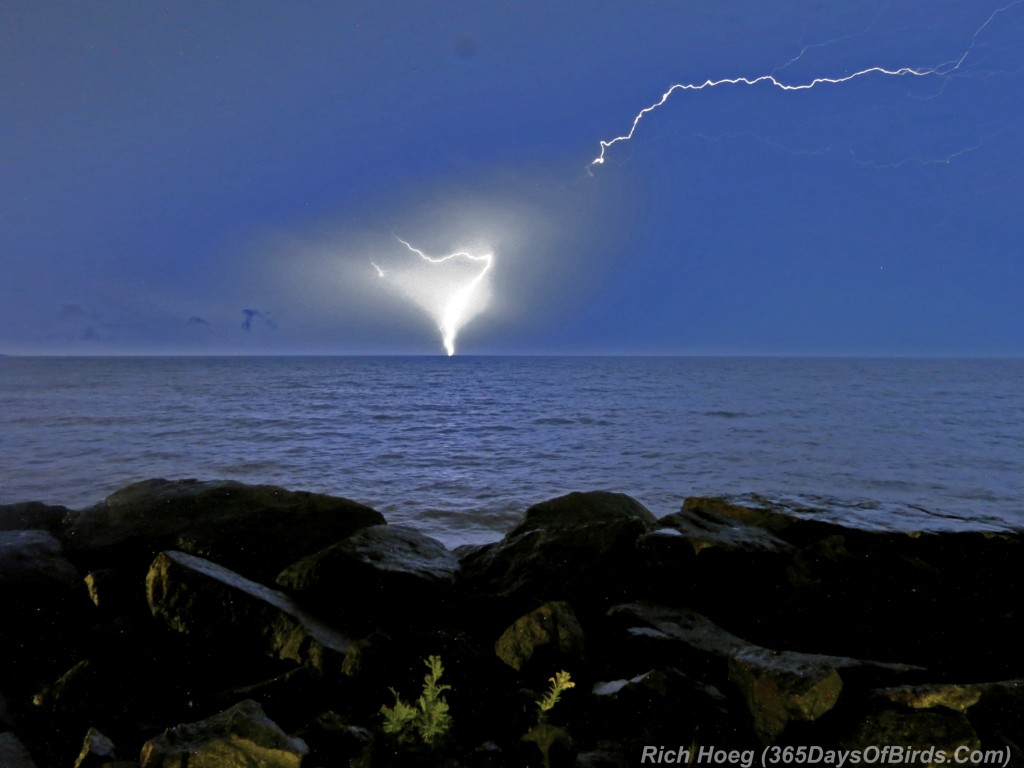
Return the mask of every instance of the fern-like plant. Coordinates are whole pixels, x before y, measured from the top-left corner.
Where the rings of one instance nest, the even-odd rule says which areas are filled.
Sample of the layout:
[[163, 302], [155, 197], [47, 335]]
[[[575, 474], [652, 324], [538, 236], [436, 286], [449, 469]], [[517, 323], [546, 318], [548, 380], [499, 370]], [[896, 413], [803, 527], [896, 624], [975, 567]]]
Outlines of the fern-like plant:
[[395, 704], [392, 708], [385, 705], [380, 708], [385, 720], [383, 728], [385, 733], [396, 736], [400, 742], [405, 743], [412, 741], [412, 735], [415, 730], [415, 722], [417, 718], [417, 710], [402, 700], [395, 689], [389, 688], [395, 697]]
[[542, 698], [537, 701], [538, 709], [538, 723], [544, 722], [548, 713], [558, 702], [563, 692], [574, 687], [575, 683], [571, 680], [569, 671], [557, 671], [554, 676], [548, 680], [551, 684], [549, 689]]
[[395, 690], [391, 689], [395, 699], [394, 707], [382, 706], [381, 711], [385, 719], [384, 732], [395, 736], [403, 743], [412, 743], [417, 735], [429, 747], [435, 746], [444, 739], [451, 727], [452, 721], [447, 702], [443, 696], [444, 691], [450, 690], [450, 686], [439, 682], [444, 670], [440, 657], [431, 655], [424, 662], [429, 671], [424, 678], [423, 689], [415, 707], [403, 701]]

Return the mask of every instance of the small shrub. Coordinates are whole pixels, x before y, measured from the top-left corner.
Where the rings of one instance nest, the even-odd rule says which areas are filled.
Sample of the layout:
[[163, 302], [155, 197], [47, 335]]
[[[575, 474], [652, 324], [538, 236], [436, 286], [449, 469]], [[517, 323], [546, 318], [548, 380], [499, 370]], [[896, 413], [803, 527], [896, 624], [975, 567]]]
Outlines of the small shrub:
[[381, 711], [385, 719], [384, 732], [396, 736], [401, 743], [412, 743], [417, 735], [429, 747], [435, 746], [446, 736], [452, 725], [452, 720], [447, 703], [442, 694], [445, 690], [450, 690], [450, 686], [439, 682], [444, 670], [440, 658], [432, 655], [424, 662], [430, 672], [424, 677], [423, 690], [415, 706], [410, 705], [403, 701], [395, 690], [391, 689], [395, 699], [394, 707], [382, 706]]
[[563, 670], [555, 673], [553, 677], [548, 679], [551, 684], [549, 689], [543, 697], [537, 701], [538, 709], [538, 723], [544, 722], [548, 713], [558, 702], [563, 692], [574, 687], [575, 683], [571, 681], [569, 672]]

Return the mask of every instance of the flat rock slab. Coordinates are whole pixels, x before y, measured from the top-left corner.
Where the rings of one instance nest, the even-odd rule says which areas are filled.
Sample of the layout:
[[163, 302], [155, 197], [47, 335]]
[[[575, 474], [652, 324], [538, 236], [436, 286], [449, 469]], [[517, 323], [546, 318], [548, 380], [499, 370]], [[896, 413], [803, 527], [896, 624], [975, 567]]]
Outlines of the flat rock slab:
[[339, 670], [352, 644], [350, 639], [310, 616], [284, 594], [248, 579], [213, 562], [181, 552], [168, 551], [159, 554], [153, 561], [146, 580], [148, 602], [153, 613], [175, 630], [194, 636], [210, 639], [224, 647], [236, 646], [240, 652], [255, 652], [305, 665], [322, 672], [326, 669]]
[[122, 488], [99, 505], [70, 516], [64, 538], [69, 556], [83, 563], [87, 569], [114, 567], [125, 562], [148, 564], [159, 551], [173, 549], [209, 558], [254, 578], [270, 581], [285, 566], [324, 547], [324, 543], [343, 539], [361, 528], [386, 522], [377, 511], [348, 499], [263, 485], [248, 485], [230, 481], [148, 480]]
[[141, 750], [140, 768], [299, 768], [310, 749], [302, 739], [289, 736], [267, 716], [257, 702], [246, 700], [225, 711], [199, 722], [180, 725], [145, 743]]

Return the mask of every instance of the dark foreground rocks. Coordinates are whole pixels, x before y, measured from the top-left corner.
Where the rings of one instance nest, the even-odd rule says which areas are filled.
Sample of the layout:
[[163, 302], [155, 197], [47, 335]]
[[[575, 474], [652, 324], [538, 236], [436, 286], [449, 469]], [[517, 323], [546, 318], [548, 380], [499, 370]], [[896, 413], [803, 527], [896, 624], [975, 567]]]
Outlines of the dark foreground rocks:
[[267, 486], [154, 480], [128, 487], [83, 512], [31, 503], [0, 507], [0, 765], [12, 768], [329, 768], [337, 766], [625, 766], [679, 762], [686, 752], [694, 764], [738, 765], [769, 748], [784, 761], [804, 746], [865, 764], [906, 764], [907, 751], [920, 750], [916, 764], [1024, 764], [1024, 607], [1024, 536], [1014, 531], [867, 530], [826, 521], [810, 512], [700, 498], [659, 521], [631, 497], [605, 492], [577, 493], [537, 504], [501, 542], [453, 551], [410, 528], [388, 525], [376, 511], [351, 501]]

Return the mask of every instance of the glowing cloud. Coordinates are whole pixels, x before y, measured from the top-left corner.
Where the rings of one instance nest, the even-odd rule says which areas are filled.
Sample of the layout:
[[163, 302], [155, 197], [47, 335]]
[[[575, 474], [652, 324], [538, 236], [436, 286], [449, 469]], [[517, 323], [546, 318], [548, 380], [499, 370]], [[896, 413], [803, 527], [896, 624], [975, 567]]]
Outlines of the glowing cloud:
[[701, 83], [679, 83], [671, 85], [656, 102], [639, 111], [634, 118], [628, 132], [610, 139], [599, 141], [600, 153], [587, 165], [588, 173], [593, 166], [605, 163], [607, 150], [616, 144], [626, 142], [632, 139], [642, 119], [648, 114], [663, 106], [676, 91], [697, 91], [725, 85], [740, 85], [753, 86], [764, 83], [784, 91], [804, 91], [823, 85], [837, 85], [872, 74], [897, 77], [908, 76], [918, 77], [933, 76], [947, 76], [960, 69], [975, 46], [978, 36], [999, 14], [1024, 1], [1016, 0], [992, 12], [980, 27], [976, 29], [966, 49], [957, 57], [932, 67], [924, 68], [903, 67], [895, 69], [887, 69], [879, 66], [869, 67], [846, 75], [835, 77], [817, 77], [807, 82], [794, 84], [785, 83], [776, 78], [775, 73], [795, 63], [811, 46], [807, 47], [783, 66], [777, 68], [770, 73], [756, 76], [743, 76], [713, 80], [709, 79]]
[[410, 300], [422, 308], [434, 319], [441, 333], [443, 345], [449, 357], [454, 354], [456, 338], [462, 327], [487, 307], [490, 299], [490, 291], [485, 279], [494, 264], [494, 256], [490, 253], [476, 255], [460, 250], [441, 257], [430, 256], [396, 235], [397, 240], [410, 252], [419, 257], [423, 264], [406, 267], [384, 269], [374, 262], [370, 261], [379, 278], [390, 281]]

